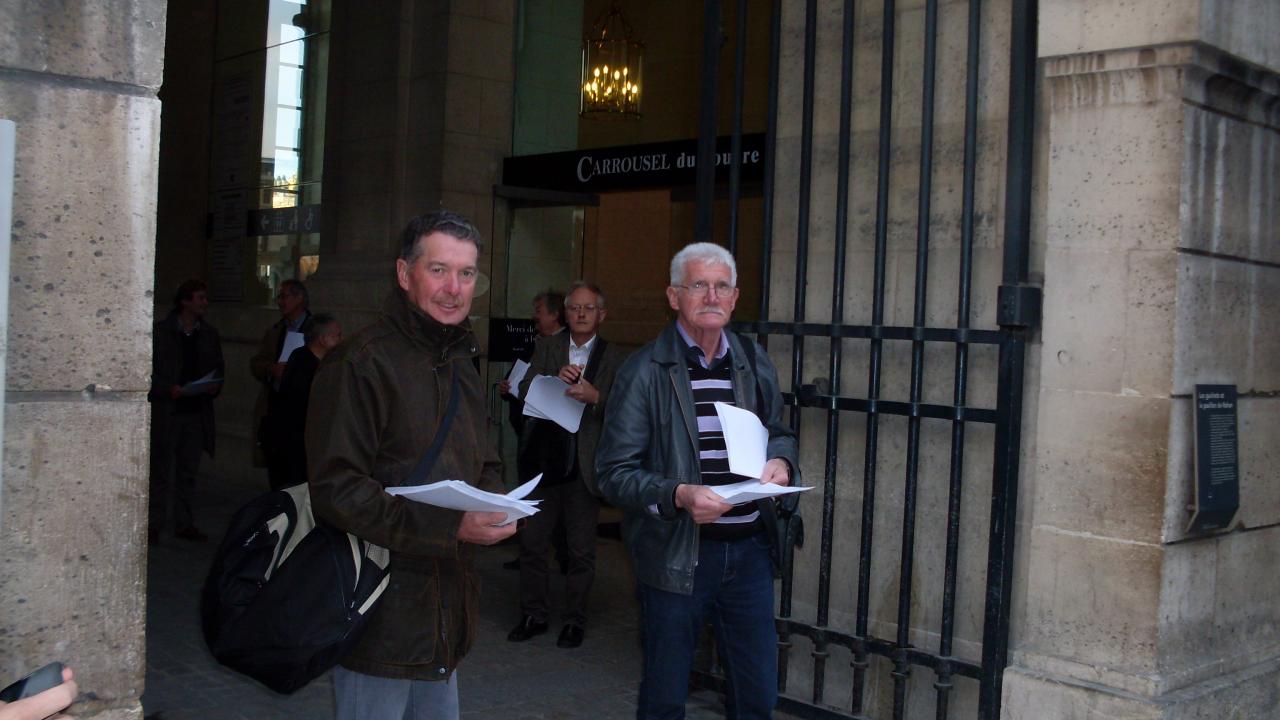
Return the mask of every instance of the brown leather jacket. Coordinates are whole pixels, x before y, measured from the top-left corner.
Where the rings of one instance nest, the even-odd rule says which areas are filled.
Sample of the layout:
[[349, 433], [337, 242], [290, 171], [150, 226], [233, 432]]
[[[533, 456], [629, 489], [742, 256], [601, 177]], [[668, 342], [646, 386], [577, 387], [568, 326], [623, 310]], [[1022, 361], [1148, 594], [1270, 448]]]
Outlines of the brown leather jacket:
[[359, 642], [341, 664], [349, 669], [376, 676], [403, 679], [446, 680], [473, 643], [477, 619], [479, 582], [471, 563], [472, 548], [455, 537], [462, 513], [387, 495], [383, 488], [403, 483], [433, 440], [445, 412], [453, 376], [459, 379], [460, 396], [456, 415], [441, 454], [425, 482], [457, 478], [487, 490], [501, 491], [501, 461], [487, 434], [487, 416], [483, 384], [473, 364], [478, 348], [469, 324], [443, 326], [410, 304], [403, 292], [395, 288], [386, 301], [382, 317], [330, 352], [321, 364], [313, 385], [305, 432], [313, 513], [332, 525], [391, 551], [391, 581]]

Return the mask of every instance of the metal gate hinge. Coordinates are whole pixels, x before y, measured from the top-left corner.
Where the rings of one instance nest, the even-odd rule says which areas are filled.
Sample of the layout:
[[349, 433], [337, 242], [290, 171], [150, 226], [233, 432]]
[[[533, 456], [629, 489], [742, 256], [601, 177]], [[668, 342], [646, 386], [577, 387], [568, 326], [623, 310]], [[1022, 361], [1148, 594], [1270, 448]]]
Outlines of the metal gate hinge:
[[1000, 285], [998, 292], [998, 311], [997, 324], [1004, 329], [1034, 329], [1039, 323], [1041, 317], [1042, 291], [1040, 287], [1028, 285]]

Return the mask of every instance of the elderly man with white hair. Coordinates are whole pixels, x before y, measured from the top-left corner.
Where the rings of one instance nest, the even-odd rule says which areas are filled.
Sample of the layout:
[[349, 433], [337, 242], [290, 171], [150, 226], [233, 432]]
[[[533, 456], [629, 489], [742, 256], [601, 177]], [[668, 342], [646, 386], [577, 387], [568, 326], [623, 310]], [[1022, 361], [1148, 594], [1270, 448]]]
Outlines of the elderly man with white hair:
[[632, 355], [617, 373], [596, 457], [598, 487], [606, 499], [624, 511], [623, 535], [633, 559], [638, 582], [644, 659], [637, 718], [683, 718], [697, 638], [706, 619], [711, 618], [725, 677], [728, 718], [769, 718], [777, 699], [776, 634], [773, 605], [777, 510], [771, 498], [740, 505], [727, 504], [710, 487], [744, 481], [729, 470], [724, 435], [713, 403], [722, 402], [754, 412], [768, 430], [767, 460], [760, 482], [785, 485], [797, 479], [798, 466], [795, 436], [781, 421], [782, 400], [776, 372], [764, 351], [753, 341], [726, 329], [739, 295], [735, 260], [723, 247], [696, 242], [674, 256], [666, 296], [678, 318], [652, 342]]

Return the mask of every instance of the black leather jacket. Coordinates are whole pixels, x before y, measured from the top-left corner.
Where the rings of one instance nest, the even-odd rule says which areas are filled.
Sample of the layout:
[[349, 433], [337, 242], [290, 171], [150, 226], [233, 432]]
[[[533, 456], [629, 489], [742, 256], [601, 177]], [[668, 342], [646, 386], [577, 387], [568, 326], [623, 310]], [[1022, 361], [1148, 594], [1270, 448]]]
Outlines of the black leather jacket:
[[[623, 536], [632, 555], [639, 581], [662, 590], [691, 594], [700, 534], [690, 515], [674, 506], [674, 489], [681, 483], [700, 484], [696, 416], [686, 361], [687, 346], [672, 324], [657, 339], [633, 354], [617, 373], [596, 455], [597, 482], [604, 498], [624, 511]], [[730, 351], [735, 403], [767, 420], [769, 431], [767, 458], [783, 458], [790, 464], [792, 485], [800, 483], [795, 435], [781, 420], [782, 401], [776, 371], [764, 351], [751, 340], [726, 330]], [[775, 503], [759, 503], [769, 539], [777, 538]], [[743, 343], [752, 343], [754, 362]]]

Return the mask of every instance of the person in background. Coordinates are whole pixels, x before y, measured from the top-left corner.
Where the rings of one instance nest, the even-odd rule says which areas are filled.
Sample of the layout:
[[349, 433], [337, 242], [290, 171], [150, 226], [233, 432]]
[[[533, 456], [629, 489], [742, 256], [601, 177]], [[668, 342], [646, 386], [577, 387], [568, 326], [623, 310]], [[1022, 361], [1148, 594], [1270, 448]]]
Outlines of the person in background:
[[197, 279], [188, 279], [176, 289], [172, 311], [153, 327], [153, 367], [148, 398], [152, 405], [152, 441], [148, 541], [156, 544], [171, 520], [175, 538], [199, 542], [208, 539], [194, 521], [192, 497], [202, 452], [214, 453], [215, 424], [213, 402], [221, 390], [225, 371], [219, 333], [204, 319], [209, 303], [206, 283]]
[[[554, 289], [549, 289], [534, 296], [532, 303], [532, 316], [535, 332], [535, 346], [538, 339], [556, 336], [564, 330], [567, 325], [564, 306], [565, 295]], [[499, 384], [500, 396], [508, 405], [508, 420], [517, 437], [521, 438], [526, 423], [523, 400], [517, 395], [519, 388], [512, 389], [508, 380], [504, 378]], [[568, 572], [568, 549], [564, 524], [557, 524], [552, 537], [558, 563], [563, 574]], [[529, 464], [517, 453], [517, 476], [524, 478], [536, 474], [536, 470], [530, 471]], [[503, 563], [503, 569], [520, 570], [520, 557]], [[530, 361], [529, 356], [523, 360]]]
[[[552, 288], [538, 294], [532, 301], [532, 318], [536, 335], [534, 339], [554, 336], [561, 332], [567, 325], [564, 307], [564, 295]], [[503, 400], [508, 403], [508, 419], [518, 438], [522, 432], [524, 424], [523, 401], [513, 393], [509, 382], [504, 378], [498, 385]], [[530, 357], [520, 358], [528, 362]]]
[[595, 576], [597, 528], [600, 505], [594, 494], [594, 462], [607, 400], [617, 370], [627, 353], [597, 335], [606, 314], [604, 293], [593, 283], [579, 282], [570, 287], [565, 303], [569, 332], [537, 339], [530, 370], [522, 382], [521, 394], [525, 395], [535, 376], [554, 375], [569, 384], [564, 393], [586, 405], [577, 432], [571, 434], [553, 422], [529, 417], [521, 441], [523, 453], [534, 452], [542, 479], [528, 499], [540, 500], [539, 512], [527, 519], [520, 536], [520, 594], [521, 620], [508, 635], [508, 641], [521, 642], [547, 631], [549, 582], [547, 556], [556, 526], [564, 527], [568, 559], [564, 621], [556, 646], [574, 649], [582, 644], [587, 616], [587, 597]]
[[270, 445], [283, 454], [282, 488], [306, 482], [307, 470], [304, 441], [305, 425], [312, 382], [321, 360], [342, 341], [342, 328], [333, 316], [325, 313], [317, 313], [312, 316], [305, 334], [305, 345], [293, 351], [287, 363], [269, 415], [263, 421], [264, 433], [272, 438]]
[[281, 317], [264, 332], [256, 352], [249, 360], [250, 373], [261, 384], [254, 408], [253, 426], [256, 443], [254, 457], [255, 466], [266, 466], [270, 485], [274, 488], [282, 487], [287, 480], [287, 465], [285, 453], [275, 451], [270, 437], [263, 437], [263, 420], [269, 413], [279, 387], [288, 358], [281, 356], [289, 332], [305, 334], [311, 317], [308, 290], [300, 280], [288, 279], [281, 282], [275, 300]]

